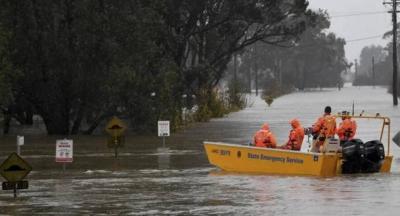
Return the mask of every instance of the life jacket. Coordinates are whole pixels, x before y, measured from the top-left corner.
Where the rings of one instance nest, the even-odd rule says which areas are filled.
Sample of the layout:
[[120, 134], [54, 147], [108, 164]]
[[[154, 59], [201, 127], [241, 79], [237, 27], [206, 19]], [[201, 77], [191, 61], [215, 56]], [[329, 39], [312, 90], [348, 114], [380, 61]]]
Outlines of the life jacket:
[[354, 120], [347, 118], [340, 123], [338, 130], [337, 128], [337, 133], [341, 141], [345, 141], [353, 139], [355, 135], [357, 128], [356, 122]]
[[321, 130], [321, 134], [325, 137], [329, 138], [334, 136], [336, 132], [336, 119], [335, 117], [330, 115], [327, 115], [324, 117], [323, 126]]
[[324, 120], [324, 116], [320, 117], [319, 117], [316, 122], [312, 125], [312, 133], [314, 133], [319, 134], [322, 128], [322, 127]]
[[255, 135], [254, 136], [254, 143], [256, 147], [262, 147], [275, 148], [276, 146], [276, 140], [273, 134], [268, 130], [260, 129], [262, 130], [257, 131]]
[[331, 114], [324, 114], [324, 116], [320, 117], [313, 125], [313, 130], [312, 132], [315, 138], [319, 135], [325, 138], [334, 136], [336, 132], [336, 119], [335, 117], [330, 115]]
[[290, 132], [289, 135], [289, 139], [287, 143], [283, 148], [286, 149], [297, 150], [298, 152], [301, 148], [301, 147], [304, 137], [304, 129], [300, 124], [300, 122], [296, 119], [295, 119], [290, 122], [293, 128]]

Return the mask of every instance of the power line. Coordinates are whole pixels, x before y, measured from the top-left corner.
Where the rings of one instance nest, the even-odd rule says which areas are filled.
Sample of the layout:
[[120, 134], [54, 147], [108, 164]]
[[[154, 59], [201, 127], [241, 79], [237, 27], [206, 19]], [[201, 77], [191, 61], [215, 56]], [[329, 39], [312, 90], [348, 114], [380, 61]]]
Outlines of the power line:
[[365, 12], [355, 13], [349, 14], [339, 15], [335, 15], [331, 16], [331, 18], [335, 18], [348, 17], [358, 16], [369, 15], [381, 14], [385, 14], [388, 12], [386, 11], [378, 11], [374, 12]]
[[374, 35], [376, 36], [372, 36], [360, 38], [348, 40], [346, 40], [346, 43], [350, 42], [354, 42], [359, 41], [368, 40], [377, 38], [381, 38], [384, 36], [382, 35]]

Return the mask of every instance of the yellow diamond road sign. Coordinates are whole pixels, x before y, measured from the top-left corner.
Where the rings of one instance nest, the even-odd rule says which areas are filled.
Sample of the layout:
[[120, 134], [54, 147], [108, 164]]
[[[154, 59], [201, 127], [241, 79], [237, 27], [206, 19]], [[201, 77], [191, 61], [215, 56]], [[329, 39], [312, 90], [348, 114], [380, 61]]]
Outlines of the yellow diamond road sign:
[[2, 175], [7, 181], [12, 182], [16, 182], [20, 181], [25, 178], [25, 177], [32, 169], [32, 167], [16, 153], [13, 153], [9, 155], [9, 156], [0, 166], [0, 175]]
[[126, 125], [124, 124], [122, 120], [114, 116], [107, 124], [105, 130], [111, 135], [115, 137], [117, 137], [122, 136], [126, 129]]

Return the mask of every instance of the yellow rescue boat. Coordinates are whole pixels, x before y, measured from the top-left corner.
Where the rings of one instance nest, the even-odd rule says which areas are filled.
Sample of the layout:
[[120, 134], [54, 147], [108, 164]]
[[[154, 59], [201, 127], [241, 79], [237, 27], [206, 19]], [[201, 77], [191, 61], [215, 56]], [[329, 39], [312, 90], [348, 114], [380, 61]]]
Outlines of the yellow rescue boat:
[[[225, 171], [233, 172], [267, 174], [296, 175], [329, 176], [333, 176], [344, 173], [382, 172], [386, 173], [390, 172], [393, 157], [390, 153], [390, 118], [378, 116], [352, 116], [352, 118], [358, 118], [382, 120], [382, 127], [379, 140], [373, 141], [372, 142], [381, 143], [385, 129], [387, 134], [387, 143], [379, 161], [371, 167], [365, 167], [372, 161], [368, 158], [373, 156], [369, 147], [371, 142], [361, 144], [347, 145], [346, 150], [344, 146], [342, 152], [338, 142], [334, 140], [328, 140], [324, 143], [326, 151], [322, 153], [310, 152], [303, 152], [287, 150], [275, 149], [217, 142], [204, 142], [204, 146], [210, 163]], [[348, 172], [354, 168], [355, 172]], [[354, 153], [355, 157], [348, 155]]]

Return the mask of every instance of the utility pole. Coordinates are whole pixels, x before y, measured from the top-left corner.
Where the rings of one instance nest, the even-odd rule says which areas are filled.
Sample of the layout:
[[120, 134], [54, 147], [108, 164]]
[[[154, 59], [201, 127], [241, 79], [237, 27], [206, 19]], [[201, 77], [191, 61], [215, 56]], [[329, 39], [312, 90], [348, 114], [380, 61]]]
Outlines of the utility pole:
[[234, 62], [234, 66], [233, 64], [234, 68], [234, 72], [233, 77], [234, 85], [236, 85], [237, 77], [237, 55], [235, 52], [234, 56], [234, 60], [233, 58]]
[[397, 61], [397, 11], [397, 5], [399, 2], [395, 0], [392, 0], [392, 2], [385, 2], [382, 4], [388, 4], [392, 5], [392, 10], [388, 12], [391, 13], [392, 13], [393, 31], [392, 29], [393, 39], [393, 72], [392, 89], [393, 101], [393, 105], [396, 106], [398, 105], [397, 90], [397, 84], [398, 86], [397, 77], [398, 70]]
[[249, 92], [251, 95], [252, 91], [252, 77], [251, 72], [251, 68], [252, 67], [248, 68], [248, 84]]
[[392, 83], [393, 99], [393, 105], [396, 106], [398, 105], [397, 90], [397, 84], [398, 86], [397, 77], [398, 68], [397, 63], [397, 2], [396, 0], [392, 0], [392, 4], [393, 10], [392, 9], [393, 35], [393, 79]]
[[279, 85], [282, 90], [282, 61], [280, 58], [279, 60], [278, 66], [279, 70], [278, 68], [279, 72]]
[[355, 73], [354, 80], [357, 81], [358, 71], [358, 64], [357, 59], [353, 60], [355, 61]]
[[258, 58], [257, 47], [257, 43], [254, 43], [254, 62], [255, 78], [255, 84], [256, 92], [256, 96], [258, 96]]
[[374, 89], [375, 87], [375, 76], [374, 63], [375, 65], [374, 60], [374, 56], [372, 56], [372, 79]]
[[235, 53], [233, 57], [234, 62], [232, 63], [234, 64], [233, 67], [234, 67], [233, 70], [233, 83], [231, 87], [233, 88], [233, 92], [235, 96], [237, 93], [237, 89], [238, 91], [237, 86], [237, 54]]

